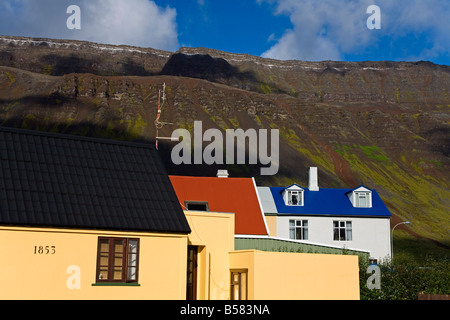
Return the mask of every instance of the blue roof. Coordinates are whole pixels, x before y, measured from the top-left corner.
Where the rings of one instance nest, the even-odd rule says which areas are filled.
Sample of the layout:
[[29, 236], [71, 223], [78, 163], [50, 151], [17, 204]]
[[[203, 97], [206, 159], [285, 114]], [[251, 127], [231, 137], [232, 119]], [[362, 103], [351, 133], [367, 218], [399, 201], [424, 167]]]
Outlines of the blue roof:
[[354, 207], [346, 194], [356, 189], [340, 189], [320, 188], [319, 191], [311, 191], [307, 188], [304, 188], [304, 206], [290, 206], [286, 205], [283, 199], [282, 192], [287, 187], [270, 187], [271, 192], [277, 209], [278, 214], [295, 215], [321, 215], [344, 216], [365, 216], [390, 217], [391, 214], [382, 200], [376, 191], [365, 187], [366, 188], [372, 191], [372, 208], [364, 208]]

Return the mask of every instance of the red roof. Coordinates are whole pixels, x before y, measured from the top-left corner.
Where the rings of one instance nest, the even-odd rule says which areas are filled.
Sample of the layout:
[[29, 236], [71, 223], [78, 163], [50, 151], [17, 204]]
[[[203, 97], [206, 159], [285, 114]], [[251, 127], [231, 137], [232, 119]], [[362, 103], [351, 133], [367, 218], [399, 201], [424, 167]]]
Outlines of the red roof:
[[265, 222], [256, 189], [256, 186], [252, 178], [228, 178], [206, 177], [169, 176], [179, 201], [183, 208], [185, 208], [185, 201], [195, 201], [208, 202], [209, 211], [216, 212], [227, 212], [235, 214], [235, 234], [266, 235], [268, 234]]

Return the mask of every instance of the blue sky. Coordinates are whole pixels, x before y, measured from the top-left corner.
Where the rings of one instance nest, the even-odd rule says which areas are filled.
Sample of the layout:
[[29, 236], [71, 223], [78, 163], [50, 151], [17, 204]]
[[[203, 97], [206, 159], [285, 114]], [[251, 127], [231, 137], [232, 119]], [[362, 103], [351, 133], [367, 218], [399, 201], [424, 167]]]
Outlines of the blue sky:
[[[244, 53], [282, 60], [291, 59], [316, 61], [325, 60], [341, 60], [348, 61], [377, 60], [409, 61], [426, 60], [441, 64], [450, 65], [450, 1], [445, 0], [253, 0], [41, 0], [0, 0], [0, 34], [84, 40], [112, 44], [125, 44], [174, 51], [178, 50], [181, 46], [204, 47], [237, 53]], [[66, 26], [66, 21], [70, 15], [66, 13], [66, 8], [71, 4], [79, 5], [81, 12], [81, 30], [69, 30]], [[381, 29], [369, 29], [365, 23], [373, 14], [365, 12], [370, 5], [377, 5], [380, 10]]]

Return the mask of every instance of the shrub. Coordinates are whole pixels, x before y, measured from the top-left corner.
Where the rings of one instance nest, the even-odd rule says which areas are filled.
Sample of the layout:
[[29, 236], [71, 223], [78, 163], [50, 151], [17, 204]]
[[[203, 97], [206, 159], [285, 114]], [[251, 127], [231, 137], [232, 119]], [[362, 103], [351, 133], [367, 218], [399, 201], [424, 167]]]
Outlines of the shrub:
[[360, 260], [360, 294], [361, 300], [415, 300], [420, 292], [428, 294], [450, 294], [450, 265], [448, 257], [425, 257], [422, 261], [416, 261], [411, 258], [405, 258], [396, 260], [395, 265], [388, 261], [378, 264], [381, 270], [381, 289], [367, 289], [367, 279], [371, 276], [366, 272], [369, 265], [368, 261]]

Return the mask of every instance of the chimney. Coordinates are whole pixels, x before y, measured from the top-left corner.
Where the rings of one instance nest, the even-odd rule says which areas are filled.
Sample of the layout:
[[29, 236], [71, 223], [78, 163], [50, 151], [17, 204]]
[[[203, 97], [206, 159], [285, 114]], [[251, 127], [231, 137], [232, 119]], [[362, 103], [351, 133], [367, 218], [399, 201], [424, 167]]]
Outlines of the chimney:
[[308, 187], [310, 191], [319, 191], [318, 180], [318, 172], [317, 167], [310, 167], [309, 172], [309, 187]]
[[220, 168], [217, 172], [217, 177], [222, 178], [227, 178], [229, 175], [227, 170], [226, 169], [224, 170], [220, 170]]

